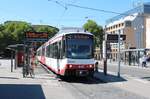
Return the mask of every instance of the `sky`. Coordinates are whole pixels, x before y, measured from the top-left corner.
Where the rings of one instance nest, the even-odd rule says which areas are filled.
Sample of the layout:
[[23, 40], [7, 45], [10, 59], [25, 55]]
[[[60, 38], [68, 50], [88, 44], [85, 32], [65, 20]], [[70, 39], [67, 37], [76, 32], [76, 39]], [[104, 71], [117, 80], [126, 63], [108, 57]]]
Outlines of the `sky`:
[[1, 24], [5, 22], [6, 21], [25, 21], [34, 25], [34, 24], [43, 25], [49, 25], [54, 26], [59, 28], [62, 27], [81, 27], [86, 23], [88, 19], [92, 19], [93, 20], [99, 25], [103, 26], [106, 24], [106, 20], [118, 15], [118, 14], [102, 12], [103, 11], [98, 11], [86, 9], [70, 6], [67, 4], [72, 4], [81, 6], [86, 7], [98, 9], [102, 10], [115, 12], [120, 13], [122, 13], [133, 8], [136, 2], [150, 2], [150, 0], [0, 0], [0, 5], [1, 3], [0, 10], [0, 22]]

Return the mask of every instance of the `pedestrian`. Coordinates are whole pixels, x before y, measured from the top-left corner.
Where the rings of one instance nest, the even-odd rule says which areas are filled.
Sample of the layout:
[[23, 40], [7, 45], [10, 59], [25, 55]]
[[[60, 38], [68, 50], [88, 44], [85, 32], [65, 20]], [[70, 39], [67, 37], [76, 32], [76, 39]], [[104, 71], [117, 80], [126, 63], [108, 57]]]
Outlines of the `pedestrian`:
[[36, 64], [35, 51], [32, 50], [30, 60], [31, 64], [30, 65], [30, 75], [31, 77], [35, 76], [34, 70], [37, 64]]
[[147, 57], [148, 56], [144, 55], [141, 60], [142, 62], [142, 67], [146, 67]]

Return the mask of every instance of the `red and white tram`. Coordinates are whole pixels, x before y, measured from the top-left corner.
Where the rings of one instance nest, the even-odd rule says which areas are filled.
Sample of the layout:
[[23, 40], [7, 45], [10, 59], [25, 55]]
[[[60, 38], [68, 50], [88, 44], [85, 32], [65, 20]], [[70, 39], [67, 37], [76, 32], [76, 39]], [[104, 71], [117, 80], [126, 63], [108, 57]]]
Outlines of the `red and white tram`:
[[73, 30], [71, 31], [61, 31], [58, 33], [47, 42], [37, 49], [37, 57], [40, 62], [46, 66], [51, 70], [57, 74], [63, 76], [93, 76], [94, 70], [94, 59], [93, 40], [93, 34], [90, 34], [92, 33], [76, 30], [78, 31]]

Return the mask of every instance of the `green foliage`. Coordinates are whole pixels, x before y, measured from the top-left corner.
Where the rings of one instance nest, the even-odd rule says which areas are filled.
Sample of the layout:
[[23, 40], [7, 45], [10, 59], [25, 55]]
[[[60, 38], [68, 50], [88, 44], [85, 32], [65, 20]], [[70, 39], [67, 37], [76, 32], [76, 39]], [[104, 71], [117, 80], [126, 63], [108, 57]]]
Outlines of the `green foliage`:
[[8, 45], [16, 44], [19, 43], [23, 43], [24, 37], [25, 32], [29, 31], [34, 32], [47, 32], [49, 33], [49, 37], [52, 37], [56, 32], [57, 34], [58, 30], [57, 28], [46, 25], [32, 25], [29, 23], [22, 21], [7, 21], [5, 22], [3, 23], [5, 24], [0, 24], [0, 44], [1, 42], [0, 47], [0, 52], [4, 51]]
[[102, 48], [103, 34], [103, 30], [102, 26], [99, 26], [96, 22], [92, 20], [88, 20], [87, 23], [86, 22], [83, 26], [84, 29], [92, 33], [93, 33], [95, 38], [94, 39], [95, 43], [95, 47], [99, 47]]
[[56, 34], [59, 30], [57, 28], [47, 25], [33, 25], [34, 30], [37, 32], [47, 32], [49, 37], [50, 38]]
[[5, 27], [4, 31], [4, 35], [8, 36], [11, 41], [8, 42], [21, 43], [23, 42], [24, 34], [25, 31], [31, 31], [32, 29], [31, 25], [28, 23], [20, 21], [8, 21], [4, 23], [4, 29]]

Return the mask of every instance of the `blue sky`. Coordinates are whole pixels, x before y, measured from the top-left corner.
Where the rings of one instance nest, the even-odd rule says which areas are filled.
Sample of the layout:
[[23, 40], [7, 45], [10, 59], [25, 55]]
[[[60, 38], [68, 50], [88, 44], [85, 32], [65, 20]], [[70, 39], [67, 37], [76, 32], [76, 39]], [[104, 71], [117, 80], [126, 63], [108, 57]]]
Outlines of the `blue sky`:
[[[0, 5], [1, 3], [0, 10], [0, 23], [2, 23], [9, 20], [24, 21], [28, 22], [32, 24], [45, 24], [54, 26], [59, 27], [65, 26], [78, 27], [82, 27], [83, 24], [89, 19], [91, 19], [95, 21], [100, 25], [104, 26], [107, 19], [117, 15], [118, 14], [107, 13], [95, 11], [68, 6], [65, 4], [73, 4], [87, 7], [99, 9], [121, 13], [128, 10], [133, 8], [133, 2], [135, 2], [140, 1], [138, 0], [48, 0], [50, 1], [46, 0], [0, 0]], [[150, 0], [140, 0], [141, 1], [145, 2], [149, 2]], [[59, 4], [54, 1], [57, 1], [61, 4]], [[67, 7], [67, 9], [66, 11], [65, 6]]]

